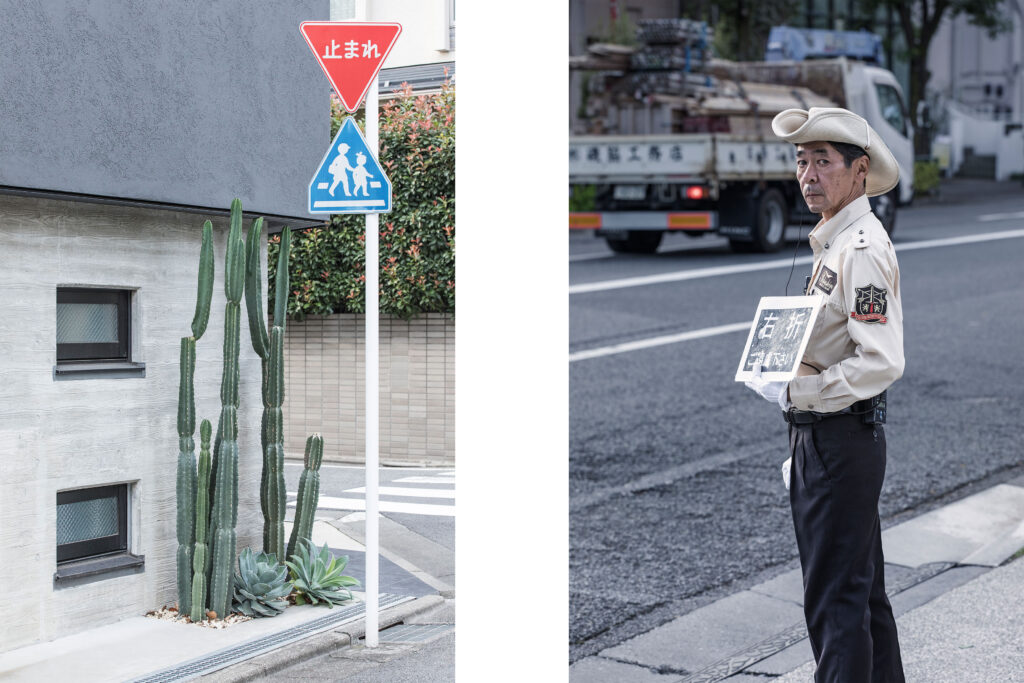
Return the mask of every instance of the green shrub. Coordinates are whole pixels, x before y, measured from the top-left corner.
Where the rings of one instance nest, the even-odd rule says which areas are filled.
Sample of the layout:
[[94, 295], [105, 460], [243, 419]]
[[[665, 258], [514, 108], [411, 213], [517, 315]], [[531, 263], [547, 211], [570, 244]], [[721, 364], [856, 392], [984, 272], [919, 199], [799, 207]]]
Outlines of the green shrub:
[[[447, 84], [438, 94], [413, 96], [408, 86], [395, 98], [382, 102], [379, 121], [380, 162], [392, 183], [392, 212], [380, 215], [380, 312], [406, 318], [429, 312], [454, 312], [455, 292], [454, 256], [455, 240], [455, 89]], [[364, 247], [365, 217], [361, 215], [335, 215], [322, 226], [293, 233], [289, 265], [292, 295], [288, 305], [288, 314], [299, 319], [309, 314], [365, 313], [365, 290]], [[274, 290], [276, 256], [280, 237], [271, 237], [268, 256], [271, 297]], [[336, 132], [345, 113], [336, 103], [332, 108], [332, 129]]]
[[586, 185], [572, 185], [569, 201], [569, 212], [586, 212], [595, 210], [596, 202], [596, 186], [591, 184]]
[[914, 166], [914, 187], [915, 193], [923, 195], [929, 194], [932, 190], [937, 189], [940, 183], [940, 170], [937, 161], [931, 160], [927, 161], [915, 161]]

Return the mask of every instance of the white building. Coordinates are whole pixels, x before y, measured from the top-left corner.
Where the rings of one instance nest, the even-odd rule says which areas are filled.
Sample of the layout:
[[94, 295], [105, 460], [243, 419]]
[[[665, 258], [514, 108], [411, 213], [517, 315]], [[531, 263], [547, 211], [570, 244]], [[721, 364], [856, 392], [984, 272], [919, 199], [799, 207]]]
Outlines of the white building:
[[1004, 0], [1005, 16], [1013, 28], [991, 39], [984, 29], [971, 25], [965, 15], [944, 19], [931, 45], [927, 68], [933, 73], [927, 87], [943, 106], [946, 119], [940, 145], [947, 145], [950, 153], [950, 172], [958, 171], [1005, 180], [1016, 174], [1024, 173], [1024, 37], [1024, 0]]
[[[213, 221], [217, 275], [208, 329], [197, 345], [196, 415], [217, 425], [224, 336], [224, 264], [228, 206], [238, 196], [249, 220], [262, 214], [272, 226], [304, 227], [320, 221], [305, 213], [307, 185], [330, 128], [326, 107], [330, 88], [299, 33], [300, 21], [327, 17], [328, 0], [254, 4], [238, 0], [203, 5], [153, 4], [144, 12], [124, 12], [119, 4], [50, 0], [43, 6], [0, 0], [0, 63], [4, 92], [0, 104], [0, 287], [0, 563], [6, 574], [1, 590], [0, 652], [50, 640], [175, 603], [177, 415], [180, 337], [191, 335], [203, 221]], [[261, 545], [260, 478], [261, 367], [249, 341], [243, 305], [240, 352], [238, 549]]]
[[[455, 71], [455, 0], [331, 0], [331, 21], [358, 19], [362, 21], [395, 22], [402, 24], [402, 31], [379, 76], [379, 91], [382, 99], [404, 82], [412, 86], [414, 91], [425, 92], [436, 90], [449, 78], [454, 83]], [[358, 17], [360, 3], [367, 5], [367, 17]]]

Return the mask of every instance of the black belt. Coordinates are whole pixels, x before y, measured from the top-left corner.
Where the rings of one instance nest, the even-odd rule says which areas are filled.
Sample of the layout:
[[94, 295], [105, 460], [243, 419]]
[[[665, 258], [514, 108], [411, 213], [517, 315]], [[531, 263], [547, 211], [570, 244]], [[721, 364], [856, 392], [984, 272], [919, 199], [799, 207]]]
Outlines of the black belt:
[[812, 424], [828, 418], [844, 415], [865, 415], [874, 412], [878, 397], [856, 402], [852, 405], [838, 411], [825, 413], [792, 409], [783, 412], [783, 417], [788, 424]]

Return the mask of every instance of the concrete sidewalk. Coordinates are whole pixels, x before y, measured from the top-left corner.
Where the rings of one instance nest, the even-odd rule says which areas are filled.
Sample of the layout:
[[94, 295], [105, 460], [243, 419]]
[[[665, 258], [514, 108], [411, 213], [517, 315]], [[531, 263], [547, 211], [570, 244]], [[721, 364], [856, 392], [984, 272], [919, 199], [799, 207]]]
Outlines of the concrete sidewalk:
[[[941, 596], [897, 620], [906, 679], [912, 682], [947, 683], [982, 683], [1024, 681], [1024, 630], [1020, 626], [1024, 611], [1024, 561], [1018, 560], [996, 569]], [[779, 683], [805, 683], [813, 680], [813, 662], [775, 680]], [[755, 680], [737, 677], [729, 680]]]
[[[1024, 681], [1024, 631], [1014, 626], [1024, 615], [1024, 599], [1019, 588], [1024, 577], [1024, 561], [997, 568], [1024, 546], [1024, 480], [1021, 476], [883, 531], [887, 586], [899, 627], [908, 681]], [[768, 581], [708, 605], [643, 634], [574, 663], [570, 668], [571, 683], [689, 683], [723, 681], [743, 683], [773, 679], [790, 683], [812, 680], [814, 666], [802, 612], [802, 580], [798, 566]]]
[[[84, 683], [92, 681], [176, 681], [203, 677], [216, 681], [246, 681], [267, 677], [284, 680], [274, 674], [284, 668], [348, 650], [364, 655], [352, 657], [350, 667], [334, 665], [333, 680], [349, 680], [337, 671], [363, 672], [371, 664], [384, 664], [389, 657], [402, 657], [417, 649], [416, 645], [454, 636], [454, 588], [402, 558], [400, 553], [382, 548], [379, 573], [380, 592], [379, 637], [381, 647], [367, 651], [361, 640], [365, 634], [365, 594], [353, 591], [357, 601], [330, 609], [320, 606], [292, 606], [275, 618], [255, 619], [219, 630], [145, 617], [135, 617], [48, 642], [0, 653], [0, 679], [7, 681], [73, 680]], [[317, 545], [326, 543], [336, 555], [349, 555], [350, 561], [344, 572], [365, 581], [365, 547], [351, 534], [342, 533], [340, 520], [317, 519], [312, 536]], [[455, 663], [442, 655], [422, 680], [452, 680]]]
[[939, 205], [946, 206], [956, 204], [977, 202], [980, 196], [990, 199], [1003, 196], [1018, 196], [1024, 193], [1024, 182], [1011, 180], [1003, 181], [984, 179], [954, 177], [941, 180], [939, 186], [929, 195], [917, 195], [912, 203], [912, 207]]

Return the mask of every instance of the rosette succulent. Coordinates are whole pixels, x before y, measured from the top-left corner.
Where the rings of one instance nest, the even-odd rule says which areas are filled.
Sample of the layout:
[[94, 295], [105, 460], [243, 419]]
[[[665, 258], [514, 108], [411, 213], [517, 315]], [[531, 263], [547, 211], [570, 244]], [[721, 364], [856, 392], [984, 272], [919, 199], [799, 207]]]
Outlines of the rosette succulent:
[[287, 597], [293, 589], [287, 578], [287, 568], [283, 565], [279, 564], [275, 555], [262, 552], [254, 553], [251, 548], [244, 548], [238, 559], [239, 571], [235, 574], [234, 589], [234, 607], [243, 614], [256, 617], [263, 616], [271, 617], [280, 614], [287, 606]]
[[289, 567], [296, 594], [296, 604], [325, 602], [329, 608], [354, 598], [347, 587], [359, 585], [358, 579], [342, 574], [348, 562], [348, 556], [336, 558], [332, 555], [325, 544], [319, 549], [308, 539], [303, 538], [298, 541], [299, 546], [289, 562], [284, 563]]

